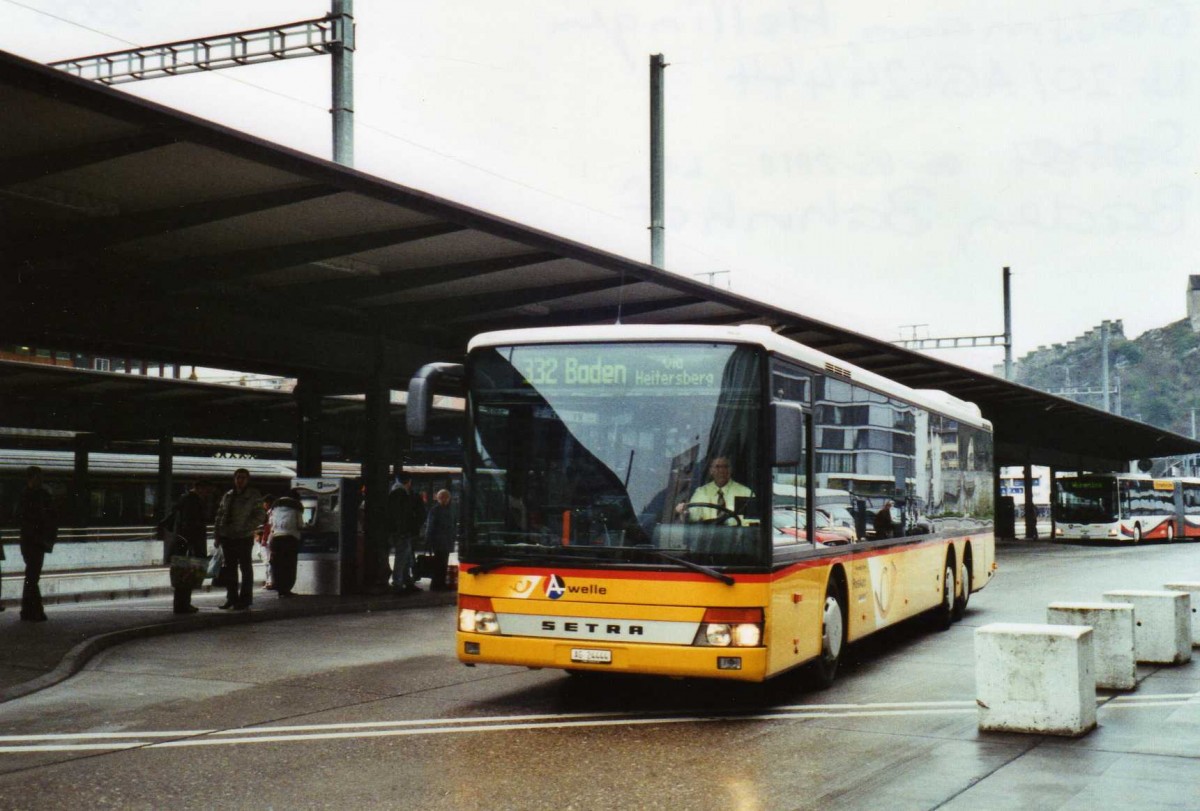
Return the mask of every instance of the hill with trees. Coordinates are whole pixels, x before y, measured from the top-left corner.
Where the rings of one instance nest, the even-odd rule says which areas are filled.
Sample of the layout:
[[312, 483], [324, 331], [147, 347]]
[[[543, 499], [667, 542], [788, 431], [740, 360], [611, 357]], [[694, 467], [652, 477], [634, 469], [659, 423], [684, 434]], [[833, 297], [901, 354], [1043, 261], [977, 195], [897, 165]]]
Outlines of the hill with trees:
[[[1132, 340], [1125, 337], [1122, 321], [1107, 322], [1109, 330], [1109, 374], [1111, 411], [1186, 436], [1193, 435], [1193, 414], [1200, 410], [1200, 335], [1193, 331], [1187, 318], [1160, 328], [1149, 330]], [[1015, 373], [1016, 382], [1103, 409], [1102, 327], [1098, 327], [1068, 343], [1039, 348], [1019, 359]]]

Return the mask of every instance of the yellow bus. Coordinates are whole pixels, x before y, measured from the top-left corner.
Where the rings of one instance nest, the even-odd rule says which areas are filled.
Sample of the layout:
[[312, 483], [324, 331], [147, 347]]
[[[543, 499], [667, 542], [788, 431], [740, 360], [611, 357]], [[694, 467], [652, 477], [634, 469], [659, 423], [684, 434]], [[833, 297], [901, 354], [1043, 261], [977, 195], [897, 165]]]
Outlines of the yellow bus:
[[[994, 571], [992, 432], [976, 407], [941, 392], [913, 390], [755, 326], [618, 325], [505, 331], [480, 335], [470, 343], [466, 364], [429, 364], [409, 384], [409, 434], [422, 434], [433, 392], [465, 392], [467, 409], [456, 654], [463, 663], [761, 681], [807, 664], [821, 683], [832, 682], [846, 644], [926, 611], [945, 627], [962, 614], [972, 593], [986, 586]], [[884, 505], [846, 492], [862, 531], [838, 533], [814, 520], [815, 493], [833, 480], [854, 482], [856, 475], [891, 481]]]

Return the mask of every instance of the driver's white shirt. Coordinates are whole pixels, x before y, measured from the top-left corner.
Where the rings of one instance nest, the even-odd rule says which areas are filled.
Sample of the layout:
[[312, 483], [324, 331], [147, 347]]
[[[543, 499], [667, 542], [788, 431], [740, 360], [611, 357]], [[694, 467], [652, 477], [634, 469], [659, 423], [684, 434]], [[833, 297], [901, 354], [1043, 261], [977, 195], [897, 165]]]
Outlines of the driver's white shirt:
[[[735, 508], [735, 503], [734, 499], [740, 497], [749, 498], [754, 496], [753, 490], [731, 479], [722, 487], [718, 487], [714, 481], [710, 481], [695, 490], [688, 503], [719, 504], [718, 494], [723, 495], [725, 505], [731, 514]], [[688, 517], [693, 520], [711, 520], [730, 513], [722, 513], [718, 510], [710, 507], [693, 507], [688, 509]]]

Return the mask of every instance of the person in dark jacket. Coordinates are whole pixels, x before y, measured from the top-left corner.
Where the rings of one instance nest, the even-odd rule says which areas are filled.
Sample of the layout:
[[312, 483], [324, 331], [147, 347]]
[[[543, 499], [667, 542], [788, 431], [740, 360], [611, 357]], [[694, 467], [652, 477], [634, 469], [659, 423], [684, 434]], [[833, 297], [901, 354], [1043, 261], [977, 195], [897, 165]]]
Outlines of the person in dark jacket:
[[[263, 523], [266, 516], [262, 504], [263, 499], [258, 490], [249, 486], [250, 474], [245, 468], [239, 468], [234, 475], [234, 488], [226, 492], [221, 499], [214, 525], [215, 541], [223, 550], [224, 560], [221, 576], [227, 582], [227, 598], [221, 609], [247, 610], [252, 603], [253, 587], [253, 566], [251, 556], [255, 532]], [[239, 571], [241, 576], [240, 591], [238, 583]]]
[[389, 545], [395, 549], [395, 557], [391, 577], [391, 588], [395, 594], [405, 594], [419, 590], [415, 583], [414, 568], [414, 550], [426, 518], [424, 503], [421, 498], [414, 490], [411, 476], [402, 473], [388, 495]]
[[431, 590], [437, 591], [449, 589], [447, 578], [448, 558], [454, 547], [454, 526], [450, 507], [451, 495], [448, 490], [442, 489], [435, 494], [435, 502], [427, 515], [424, 532], [427, 548], [434, 554], [434, 564], [431, 579]]
[[52, 551], [57, 532], [57, 525], [51, 495], [42, 485], [42, 470], [35, 465], [26, 469], [26, 487], [22, 493], [18, 510], [20, 522], [20, 548], [25, 567], [25, 573], [20, 615], [21, 620], [35, 622], [45, 621], [47, 617], [44, 611], [40, 589], [40, 579], [46, 554]]
[[[208, 556], [207, 539], [207, 519], [209, 512], [208, 506], [214, 488], [210, 482], [198, 480], [193, 482], [190, 488], [176, 503], [172, 511], [157, 527], [162, 531], [172, 533], [170, 555], [204, 557]], [[200, 610], [191, 604], [192, 587], [180, 586], [174, 589], [173, 611], [177, 614], [190, 614]]]
[[894, 535], [895, 525], [892, 516], [892, 511], [893, 501], [887, 500], [874, 518], [875, 538], [890, 538]]

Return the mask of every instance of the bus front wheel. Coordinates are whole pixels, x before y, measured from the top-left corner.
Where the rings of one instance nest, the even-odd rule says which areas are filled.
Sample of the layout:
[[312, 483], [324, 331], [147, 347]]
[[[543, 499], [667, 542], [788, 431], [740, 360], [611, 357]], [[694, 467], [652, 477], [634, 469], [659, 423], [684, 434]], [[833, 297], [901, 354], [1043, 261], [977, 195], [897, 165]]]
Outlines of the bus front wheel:
[[845, 612], [842, 602], [842, 593], [838, 582], [831, 579], [827, 589], [823, 610], [822, 621], [821, 652], [811, 668], [814, 682], [819, 689], [831, 686], [835, 678], [846, 638]]
[[1174, 541], [1175, 537], [1174, 526], [1172, 523], [1168, 523], [1166, 530], [1166, 539], [1169, 543]]
[[1142, 529], [1140, 523], [1135, 523], [1133, 531], [1133, 543], [1137, 544], [1141, 542], [1142, 538]]

